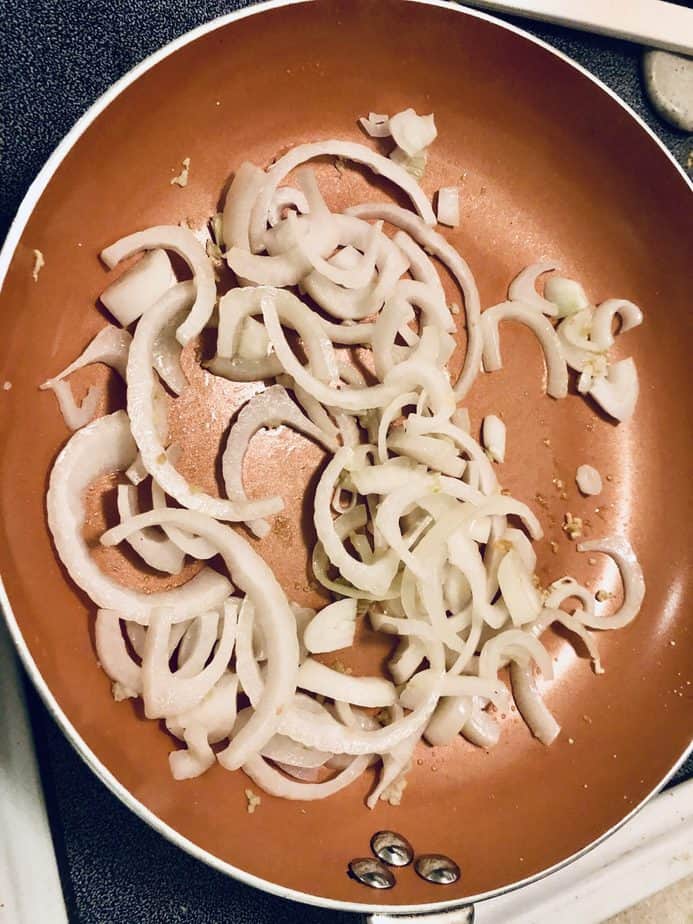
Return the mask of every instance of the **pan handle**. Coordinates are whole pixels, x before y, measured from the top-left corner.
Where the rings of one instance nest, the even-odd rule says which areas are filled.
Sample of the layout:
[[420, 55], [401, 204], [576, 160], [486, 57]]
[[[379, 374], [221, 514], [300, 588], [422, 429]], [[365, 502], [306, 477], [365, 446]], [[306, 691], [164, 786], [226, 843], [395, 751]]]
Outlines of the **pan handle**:
[[475, 916], [474, 905], [466, 905], [451, 909], [437, 912], [427, 912], [410, 914], [382, 913], [375, 913], [364, 916], [363, 920], [364, 924], [473, 924]]

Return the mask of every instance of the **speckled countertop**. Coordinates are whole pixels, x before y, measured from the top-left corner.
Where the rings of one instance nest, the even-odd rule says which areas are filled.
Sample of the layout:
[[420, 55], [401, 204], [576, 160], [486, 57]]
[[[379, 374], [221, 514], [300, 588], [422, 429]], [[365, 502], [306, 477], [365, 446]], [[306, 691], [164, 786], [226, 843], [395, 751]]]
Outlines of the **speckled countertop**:
[[[63, 885], [71, 920], [80, 924], [271, 924], [300, 921], [304, 924], [347, 924], [355, 919], [351, 915], [294, 905], [264, 894], [222, 876], [173, 847], [120, 804], [80, 761], [31, 690], [29, 701]], [[0, 233], [3, 239], [22, 197], [48, 155], [74, 122], [111, 83], [156, 49], [195, 26], [224, 13], [249, 5], [241, 0], [94, 0], [82, 4], [65, 0], [17, 0], [4, 6], [0, 63]], [[631, 44], [518, 20], [512, 20], [570, 55], [616, 91], [651, 126], [685, 168], [693, 149], [692, 137], [673, 130], [654, 114], [645, 97], [640, 74], [641, 49]], [[680, 778], [693, 775], [691, 762], [678, 773]]]

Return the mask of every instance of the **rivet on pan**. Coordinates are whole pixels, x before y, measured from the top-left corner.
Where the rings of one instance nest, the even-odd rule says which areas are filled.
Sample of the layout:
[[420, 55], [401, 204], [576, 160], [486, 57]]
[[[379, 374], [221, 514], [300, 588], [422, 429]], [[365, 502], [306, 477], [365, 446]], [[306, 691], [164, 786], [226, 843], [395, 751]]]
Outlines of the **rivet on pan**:
[[378, 859], [391, 866], [402, 867], [411, 863], [414, 855], [411, 844], [401, 835], [392, 831], [384, 830], [375, 833], [370, 842], [372, 851]]
[[392, 872], [379, 860], [368, 857], [369, 858], [358, 858], [349, 862], [349, 872], [351, 876], [361, 883], [372, 888], [379, 889], [389, 889], [393, 887], [396, 881]]
[[415, 870], [420, 877], [430, 882], [437, 884], [450, 884], [455, 882], [460, 878], [461, 872], [459, 866], [451, 859], [443, 855], [434, 854], [420, 855], [416, 860], [415, 865]]

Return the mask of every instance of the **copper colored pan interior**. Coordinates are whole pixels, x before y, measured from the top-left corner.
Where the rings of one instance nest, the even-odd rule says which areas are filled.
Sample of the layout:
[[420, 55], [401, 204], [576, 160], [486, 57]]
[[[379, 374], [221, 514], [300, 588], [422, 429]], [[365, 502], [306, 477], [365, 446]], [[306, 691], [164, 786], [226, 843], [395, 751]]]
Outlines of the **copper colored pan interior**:
[[[591, 842], [625, 816], [664, 776], [691, 739], [691, 680], [689, 479], [691, 390], [689, 385], [691, 216], [688, 188], [656, 144], [610, 97], [566, 63], [514, 33], [452, 10], [382, 0], [375, 2], [320, 2], [267, 11], [207, 34], [163, 60], [127, 89], [98, 117], [65, 158], [32, 214], [14, 256], [2, 295], [1, 379], [13, 387], [1, 392], [0, 494], [3, 514], [0, 563], [14, 614], [39, 672], [83, 741], [134, 797], [180, 834], [221, 860], [278, 885], [332, 900], [402, 904], [437, 902], [497, 889], [557, 863]], [[649, 587], [644, 609], [632, 628], [599, 638], [607, 673], [596, 678], [583, 651], [555, 636], [556, 678], [545, 693], [565, 732], [549, 750], [536, 741], [512, 712], [504, 721], [502, 745], [489, 754], [460, 740], [449, 749], [420, 749], [401, 808], [364, 809], [370, 776], [326, 802], [303, 805], [265, 797], [255, 815], [246, 814], [245, 777], [216, 767], [199, 780], [175, 784], [166, 764], [172, 741], [157, 723], [143, 721], [131, 704], [113, 702], [107, 677], [97, 668], [90, 631], [92, 608], [66, 577], [54, 554], [45, 523], [44, 496], [49, 467], [67, 435], [53, 397], [36, 386], [74, 357], [104, 322], [94, 303], [108, 278], [96, 255], [103, 246], [135, 228], [187, 219], [198, 225], [214, 211], [228, 176], [246, 158], [263, 165], [291, 144], [328, 137], [361, 139], [355, 119], [370, 110], [393, 112], [408, 106], [435, 112], [439, 130], [423, 185], [427, 192], [460, 183], [463, 221], [449, 236], [477, 274], [484, 306], [502, 300], [510, 277], [533, 259], [550, 255], [597, 300], [621, 295], [643, 306], [647, 323], [618, 342], [619, 355], [635, 355], [641, 378], [640, 404], [632, 422], [616, 428], [576, 395], [557, 403], [543, 396], [542, 361], [533, 337], [509, 324], [503, 332], [504, 371], [477, 381], [469, 402], [474, 426], [490, 410], [501, 410], [508, 424], [509, 461], [501, 474], [507, 487], [534, 507], [547, 527], [538, 549], [542, 578], [574, 573], [595, 588], [615, 586], [615, 574], [603, 559], [590, 566], [559, 529], [565, 510], [584, 517], [588, 536], [624, 532], [640, 554]], [[298, 436], [258, 436], [247, 472], [254, 490], [281, 487], [288, 508], [261, 549], [292, 596], [306, 602], [317, 598], [306, 577], [305, 540], [311, 534], [302, 489], [314, 482], [323, 454]], [[346, 861], [367, 852], [371, 832], [385, 826], [400, 830], [421, 851], [441, 851], [458, 859], [465, 873], [457, 886], [428, 885], [406, 869], [391, 892], [373, 894], [345, 876]], [[216, 445], [245, 391], [226, 384], [207, 389], [200, 371], [172, 412], [175, 435], [187, 446], [186, 464], [198, 483], [213, 488]], [[357, 196], [382, 197], [386, 189], [367, 185], [365, 174], [320, 166], [330, 204], [340, 208]], [[574, 483], [575, 466], [594, 463], [608, 479], [599, 501], [579, 498]], [[191, 157], [190, 183], [184, 190], [168, 184], [185, 156]], [[118, 552], [102, 558], [126, 580], [138, 579]], [[42, 249], [47, 261], [37, 284], [31, 278], [32, 248]], [[94, 536], [103, 506], [93, 491], [89, 529]], [[73, 377], [81, 388], [104, 368]], [[562, 500], [553, 479], [563, 480], [568, 497]], [[123, 400], [114, 386], [111, 407]]]

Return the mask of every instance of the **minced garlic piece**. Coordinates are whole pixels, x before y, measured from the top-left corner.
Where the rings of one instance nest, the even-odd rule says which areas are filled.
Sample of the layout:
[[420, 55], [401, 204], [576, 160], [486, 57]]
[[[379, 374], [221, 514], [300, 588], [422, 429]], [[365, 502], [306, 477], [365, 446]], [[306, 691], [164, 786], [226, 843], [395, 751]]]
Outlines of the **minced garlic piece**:
[[139, 694], [117, 680], [112, 685], [112, 694], [113, 698], [116, 702], [120, 702], [126, 699], [133, 698], [137, 698]]
[[2, 387], [4, 391], [8, 391], [12, 389], [12, 382], [8, 380], [4, 382]]
[[175, 177], [171, 179], [170, 184], [173, 185], [177, 185], [182, 188], [186, 187], [188, 183], [190, 165], [191, 161], [189, 157], [183, 158], [181, 172]]
[[248, 814], [253, 814], [258, 806], [259, 807], [261, 803], [261, 797], [248, 788], [244, 790], [247, 801], [247, 810]]
[[610, 592], [604, 589], [600, 589], [596, 591], [595, 597], [598, 602], [603, 602], [613, 597], [613, 593]]
[[566, 512], [564, 516], [564, 521], [562, 528], [571, 540], [576, 540], [582, 536], [583, 522], [580, 517], [574, 517], [571, 512]]
[[45, 263], [44, 255], [39, 249], [33, 249], [34, 261], [32, 271], [32, 277], [34, 282], [38, 281], [39, 274]]
[[346, 675], [351, 675], [353, 672], [353, 668], [345, 666], [343, 662], [337, 659], [331, 666], [333, 670]]

